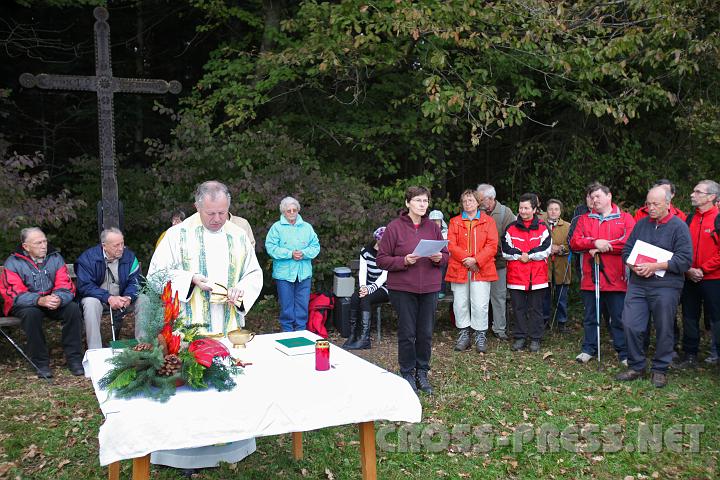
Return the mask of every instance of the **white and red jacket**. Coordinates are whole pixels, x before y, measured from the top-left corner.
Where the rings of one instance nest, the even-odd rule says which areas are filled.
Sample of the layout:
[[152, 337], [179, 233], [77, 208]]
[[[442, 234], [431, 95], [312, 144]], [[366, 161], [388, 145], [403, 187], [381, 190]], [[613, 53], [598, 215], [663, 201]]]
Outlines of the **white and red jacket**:
[[[507, 261], [507, 288], [519, 290], [536, 290], [548, 287], [548, 259], [551, 253], [552, 240], [548, 228], [535, 214], [531, 220], [524, 221], [518, 216], [517, 220], [509, 225], [504, 232], [501, 245], [503, 258]], [[523, 253], [527, 253], [530, 259], [526, 264], [519, 260]]]
[[601, 239], [609, 241], [612, 248], [610, 251], [600, 254], [600, 290], [608, 292], [626, 292], [628, 276], [626, 267], [621, 256], [623, 248], [629, 237], [635, 225], [635, 221], [631, 215], [620, 210], [617, 205], [612, 204], [611, 212], [605, 217], [593, 210], [581, 216], [578, 220], [576, 228], [570, 240], [570, 246], [573, 252], [580, 252], [581, 270], [581, 279], [580, 286], [581, 290], [594, 291], [595, 287], [593, 275], [593, 257], [587, 252], [595, 247], [595, 241]]
[[715, 206], [703, 213], [697, 210], [695, 212], [690, 220], [689, 227], [693, 250], [692, 268], [700, 268], [703, 272], [703, 280], [713, 280], [720, 279], [720, 233], [715, 229], [718, 222], [716, 219], [720, 214], [719, 207]]

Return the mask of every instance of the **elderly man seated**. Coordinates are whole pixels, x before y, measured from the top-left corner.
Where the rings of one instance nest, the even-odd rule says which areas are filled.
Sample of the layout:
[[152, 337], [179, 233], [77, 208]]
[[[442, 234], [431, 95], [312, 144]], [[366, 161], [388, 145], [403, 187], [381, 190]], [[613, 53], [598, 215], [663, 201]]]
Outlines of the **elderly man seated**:
[[81, 314], [77, 303], [73, 302], [75, 288], [69, 276], [65, 262], [58, 251], [48, 246], [47, 238], [42, 230], [35, 226], [21, 230], [21, 245], [4, 263], [4, 269], [0, 278], [0, 293], [3, 299], [3, 314], [20, 318], [27, 338], [30, 359], [37, 370], [38, 377], [49, 378], [53, 376], [49, 361], [49, 354], [42, 326], [45, 317], [62, 321], [62, 341], [68, 368], [73, 375], [79, 376], [84, 374], [82, 363]]
[[81, 254], [75, 265], [78, 293], [81, 301], [88, 346], [89, 349], [102, 348], [102, 342], [100, 325], [103, 311], [110, 311], [115, 335], [119, 334], [124, 315], [133, 309], [133, 304], [138, 297], [140, 268], [139, 263], [134, 253], [125, 247], [123, 233], [116, 228], [109, 228], [102, 231], [99, 244], [90, 248]]

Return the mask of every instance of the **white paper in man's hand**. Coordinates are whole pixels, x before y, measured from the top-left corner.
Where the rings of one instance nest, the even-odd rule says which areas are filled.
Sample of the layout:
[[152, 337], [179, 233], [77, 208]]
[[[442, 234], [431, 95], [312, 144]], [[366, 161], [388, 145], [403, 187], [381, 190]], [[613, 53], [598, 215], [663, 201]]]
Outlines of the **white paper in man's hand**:
[[[645, 263], [660, 263], [669, 261], [674, 253], [641, 240], [637, 240], [626, 262], [634, 266]], [[655, 275], [659, 277], [664, 277], [666, 270], [656, 270]]]
[[433, 240], [421, 239], [417, 246], [415, 248], [412, 254], [421, 257], [428, 257], [436, 253], [439, 253], [442, 249], [448, 245], [448, 240]]

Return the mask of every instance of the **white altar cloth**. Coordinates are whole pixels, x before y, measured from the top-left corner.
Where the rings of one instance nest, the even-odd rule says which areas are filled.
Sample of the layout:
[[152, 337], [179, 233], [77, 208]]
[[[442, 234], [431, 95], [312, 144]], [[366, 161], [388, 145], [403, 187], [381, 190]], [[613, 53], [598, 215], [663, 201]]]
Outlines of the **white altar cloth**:
[[[120, 460], [142, 457], [154, 451], [205, 446], [256, 437], [314, 430], [326, 427], [379, 420], [413, 422], [420, 422], [422, 413], [419, 399], [404, 379], [333, 345], [330, 352], [331, 369], [323, 372], [315, 371], [315, 355], [287, 356], [273, 346], [274, 339], [296, 336], [300, 331], [256, 336], [244, 349], [233, 349], [233, 355], [253, 364], [246, 367], [244, 373], [235, 377], [237, 385], [232, 391], [219, 392], [214, 389], [194, 391], [184, 386], [164, 404], [147, 398], [117, 399], [98, 387], [98, 381], [112, 367], [105, 361], [113, 354], [111, 349], [88, 350], [83, 362], [87, 376], [91, 377], [105, 420], [99, 431], [100, 463], [106, 465]], [[319, 337], [305, 330], [302, 334], [314, 339]]]

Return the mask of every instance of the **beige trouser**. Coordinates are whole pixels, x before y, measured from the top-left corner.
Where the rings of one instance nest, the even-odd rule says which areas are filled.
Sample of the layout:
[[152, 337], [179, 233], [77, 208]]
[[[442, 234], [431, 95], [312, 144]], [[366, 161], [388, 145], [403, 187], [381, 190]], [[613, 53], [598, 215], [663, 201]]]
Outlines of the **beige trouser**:
[[492, 306], [493, 314], [493, 331], [496, 333], [506, 332], [506, 311], [507, 293], [506, 280], [507, 268], [497, 270], [498, 276], [498, 280], [491, 283], [490, 296], [490, 302]]
[[[104, 304], [96, 298], [92, 297], [86, 297], [81, 300], [86, 336], [87, 337], [88, 349], [97, 349], [102, 348], [101, 326], [102, 314], [110, 311], [108, 304]], [[112, 313], [116, 329], [125, 314], [133, 312], [135, 308], [135, 302], [122, 312], [115, 310]], [[138, 337], [138, 323], [136, 320], [135, 325], [135, 336]]]

